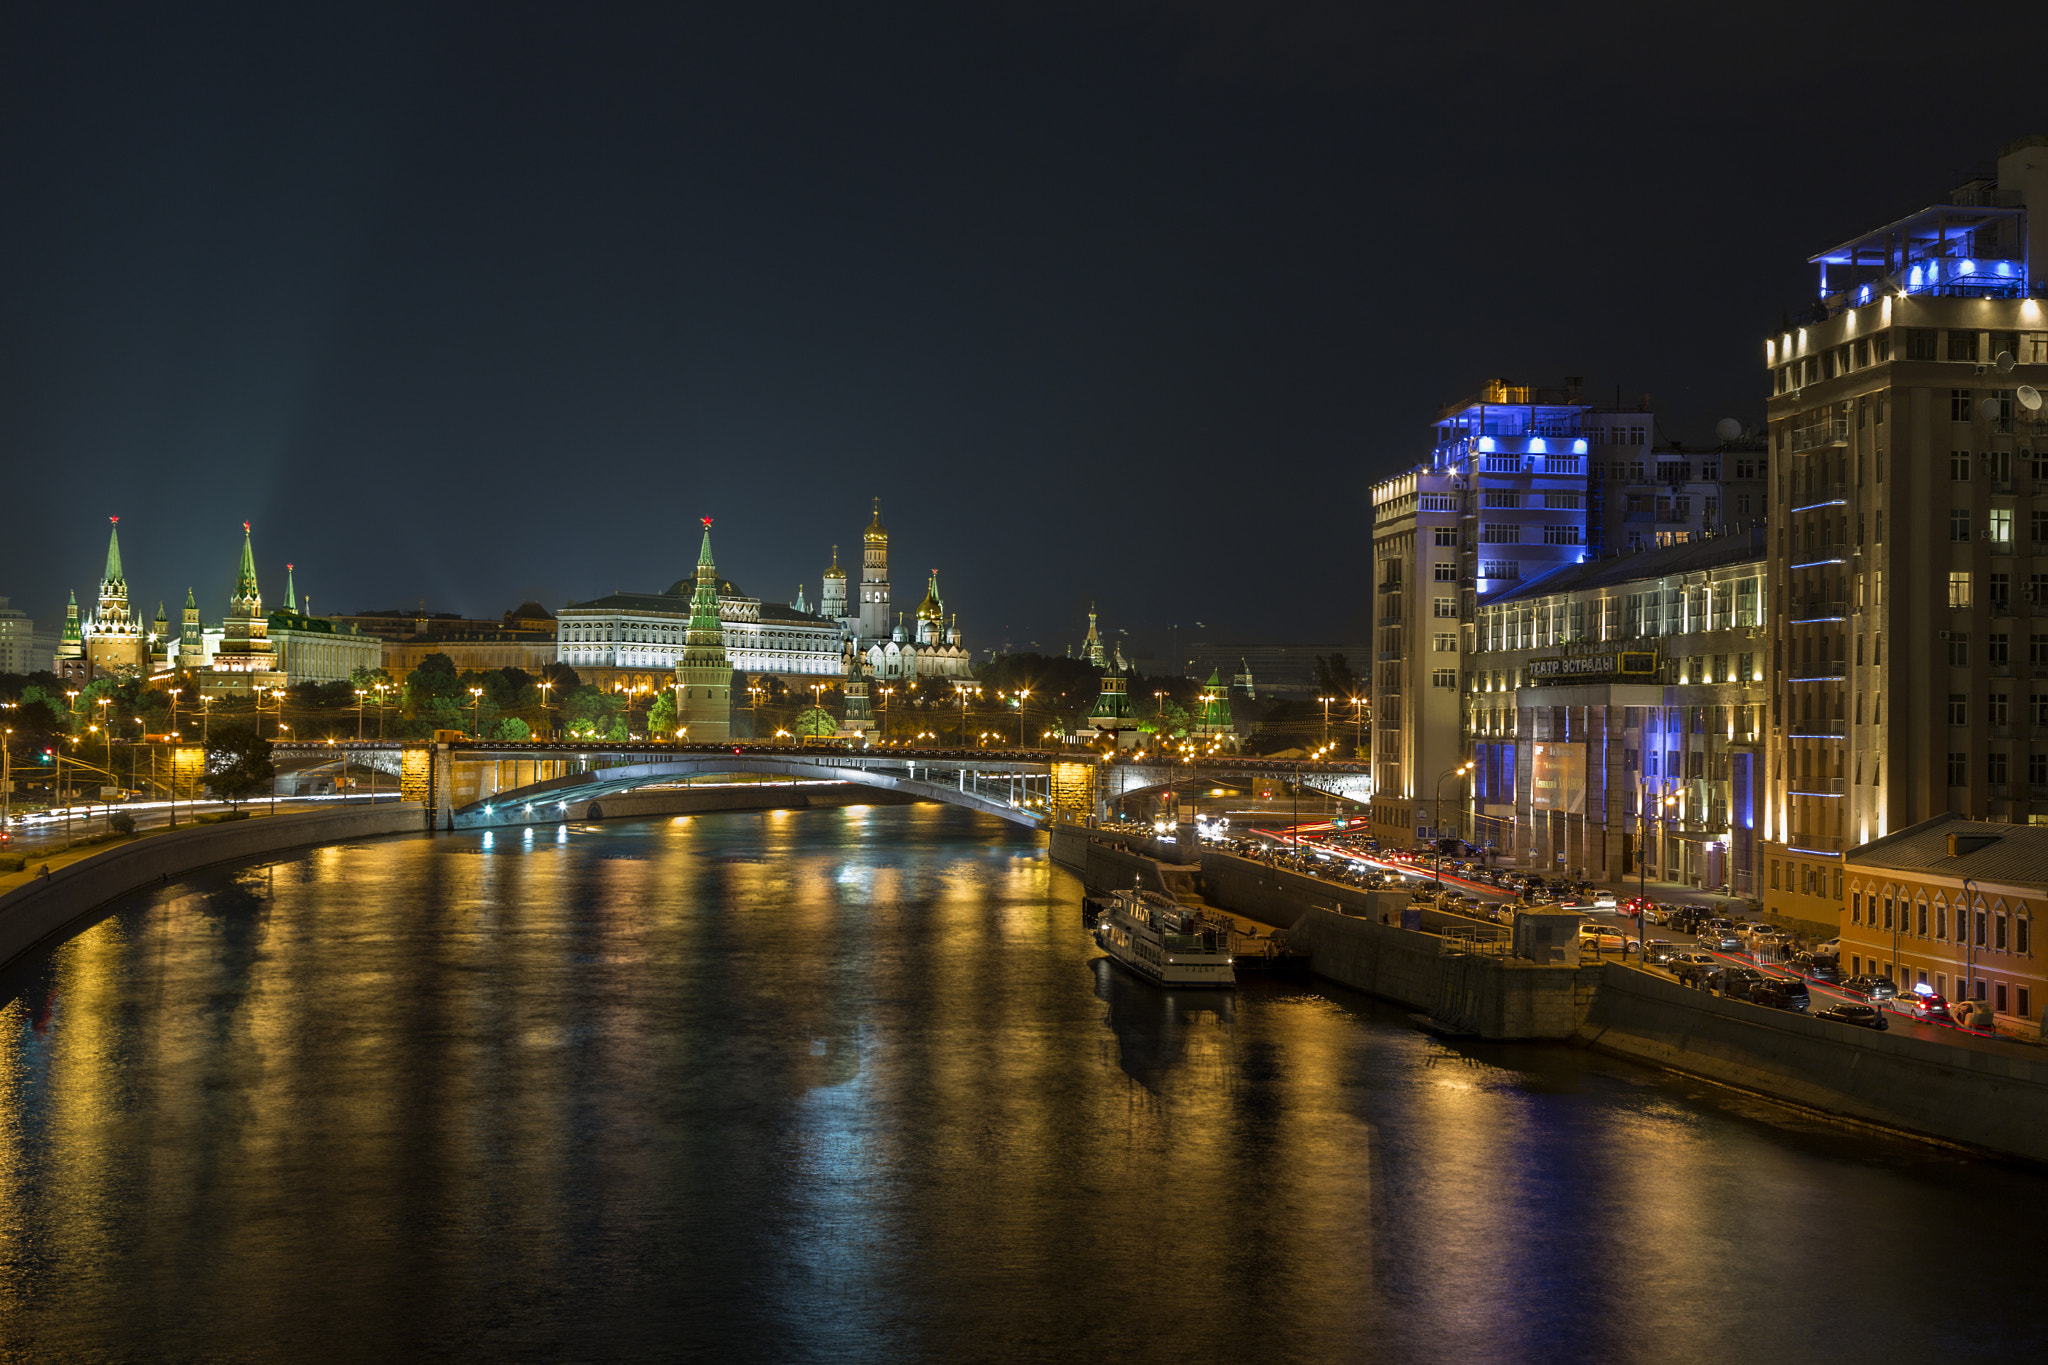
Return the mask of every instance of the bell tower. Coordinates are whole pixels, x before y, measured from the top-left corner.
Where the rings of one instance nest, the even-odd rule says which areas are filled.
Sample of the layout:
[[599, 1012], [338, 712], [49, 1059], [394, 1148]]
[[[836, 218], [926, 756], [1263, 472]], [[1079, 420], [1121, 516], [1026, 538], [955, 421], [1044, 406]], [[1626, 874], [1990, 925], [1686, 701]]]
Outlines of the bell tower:
[[860, 636], [863, 640], [886, 640], [891, 629], [890, 596], [887, 562], [888, 554], [888, 533], [881, 519], [877, 496], [871, 521], [863, 536], [864, 548], [859, 610]]

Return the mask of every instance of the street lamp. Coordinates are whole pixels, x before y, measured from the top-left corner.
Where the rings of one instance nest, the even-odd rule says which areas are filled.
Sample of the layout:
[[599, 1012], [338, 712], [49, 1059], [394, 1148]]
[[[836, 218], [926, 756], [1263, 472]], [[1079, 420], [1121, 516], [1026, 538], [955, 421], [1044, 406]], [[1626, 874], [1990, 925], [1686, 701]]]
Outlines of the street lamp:
[[469, 690], [473, 698], [473, 737], [481, 740], [480, 719], [480, 712], [481, 700], [484, 690], [480, 687], [473, 687]]
[[1472, 771], [1473, 765], [1470, 761], [1452, 770], [1448, 770], [1437, 778], [1435, 797], [1435, 812], [1434, 839], [1436, 855], [1435, 862], [1435, 880], [1441, 884], [1441, 866], [1443, 835], [1441, 824], [1441, 786], [1443, 781], [1454, 776], [1462, 777]]
[[[358, 730], [357, 743], [363, 742], [363, 711], [367, 690], [362, 688], [355, 688], [354, 693], [357, 699], [358, 719]], [[283, 729], [282, 722], [279, 729]]]
[[1363, 708], [1366, 698], [1359, 696], [1353, 696], [1349, 698], [1354, 710], [1355, 737], [1354, 742], [1354, 758], [1360, 757], [1364, 748], [1362, 736], [1362, 718]]
[[[1639, 900], [1646, 900], [1648, 838], [1647, 834], [1648, 784], [1646, 779], [1639, 778], [1639, 839], [1641, 846], [1638, 850], [1639, 882]], [[1679, 803], [1676, 795], [1663, 795], [1657, 803], [1659, 807], [1660, 825], [1666, 817], [1666, 811]], [[1643, 960], [1640, 955], [1646, 948], [1646, 936], [1647, 915], [1639, 914], [1639, 963]]]
[[[537, 685], [542, 694], [543, 700], [543, 718], [547, 728], [548, 737], [552, 740], [554, 733], [549, 693], [556, 684], [550, 680], [544, 680]], [[381, 710], [380, 712], [380, 740], [381, 738]]]
[[1330, 742], [1330, 705], [1337, 699], [1329, 696], [1320, 696], [1316, 699], [1322, 704], [1324, 712], [1323, 734], [1322, 738], [1326, 748]]
[[1018, 742], [1021, 749], [1025, 741], [1025, 703], [1030, 693], [1028, 689], [1020, 689], [1016, 694], [1016, 702], [1019, 712], [1019, 721]]

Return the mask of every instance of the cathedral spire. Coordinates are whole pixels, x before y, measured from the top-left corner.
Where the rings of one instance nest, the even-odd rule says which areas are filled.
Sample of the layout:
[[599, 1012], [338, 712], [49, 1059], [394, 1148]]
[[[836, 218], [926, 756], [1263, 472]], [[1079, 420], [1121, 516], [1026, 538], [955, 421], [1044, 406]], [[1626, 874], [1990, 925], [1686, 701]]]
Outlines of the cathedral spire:
[[236, 592], [237, 597], [261, 598], [253, 558], [250, 522], [244, 521], [245, 535], [238, 568]]
[[297, 614], [298, 608], [293, 573], [294, 565], [287, 562], [287, 596], [284, 610]]

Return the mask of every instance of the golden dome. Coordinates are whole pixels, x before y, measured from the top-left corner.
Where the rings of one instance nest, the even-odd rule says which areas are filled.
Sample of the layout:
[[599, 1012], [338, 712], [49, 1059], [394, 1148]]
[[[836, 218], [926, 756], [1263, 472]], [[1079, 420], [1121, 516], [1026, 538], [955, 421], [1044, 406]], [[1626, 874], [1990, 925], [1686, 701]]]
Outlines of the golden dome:
[[871, 522], [864, 534], [864, 542], [886, 542], [888, 537], [879, 512], [879, 497], [874, 499], [874, 508]]
[[943, 605], [937, 594], [936, 585], [936, 570], [934, 570], [928, 584], [928, 592], [917, 608], [916, 617], [919, 621], [943, 622]]
[[837, 564], [837, 546], [834, 544], [832, 554], [832, 563], [823, 576], [826, 580], [838, 579], [842, 580], [846, 578], [845, 572]]

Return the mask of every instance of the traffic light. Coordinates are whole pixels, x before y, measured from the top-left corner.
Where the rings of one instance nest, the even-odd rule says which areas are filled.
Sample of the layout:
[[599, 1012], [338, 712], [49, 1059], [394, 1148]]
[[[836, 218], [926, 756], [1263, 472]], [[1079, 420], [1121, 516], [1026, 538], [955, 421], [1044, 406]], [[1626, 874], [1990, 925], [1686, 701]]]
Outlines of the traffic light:
[[54, 748], [46, 748], [42, 753], [40, 760], [41, 763], [47, 765], [53, 763], [54, 753]]

